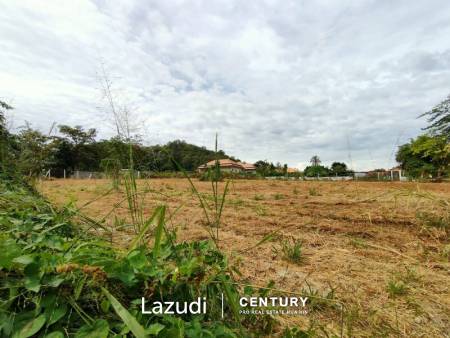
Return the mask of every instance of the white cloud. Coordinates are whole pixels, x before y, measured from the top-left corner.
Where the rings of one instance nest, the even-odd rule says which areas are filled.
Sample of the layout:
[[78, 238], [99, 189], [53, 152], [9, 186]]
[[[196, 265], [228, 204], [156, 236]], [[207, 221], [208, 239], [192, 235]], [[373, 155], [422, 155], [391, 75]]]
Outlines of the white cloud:
[[45, 131], [53, 121], [97, 127], [105, 138], [112, 134], [97, 108], [101, 104], [96, 75], [100, 58], [105, 59], [118, 92], [127, 99], [145, 121], [149, 141], [154, 143], [179, 138], [201, 145], [212, 146], [215, 132], [219, 131], [221, 143], [227, 152], [248, 161], [263, 159], [286, 162], [291, 166], [307, 164], [310, 157], [316, 153], [327, 163], [352, 160], [355, 169], [391, 166], [394, 146], [420, 133], [425, 121], [415, 118], [447, 95], [450, 70], [450, 3], [446, 1], [348, 1], [336, 2], [266, 1], [262, 2], [220, 1], [113, 1], [16, 1], [0, 0], [0, 97], [13, 101], [17, 121], [28, 120]]

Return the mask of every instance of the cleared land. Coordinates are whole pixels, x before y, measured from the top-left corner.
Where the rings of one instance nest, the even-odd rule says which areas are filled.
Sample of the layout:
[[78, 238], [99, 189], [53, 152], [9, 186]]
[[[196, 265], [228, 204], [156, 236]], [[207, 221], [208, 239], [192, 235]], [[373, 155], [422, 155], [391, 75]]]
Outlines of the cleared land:
[[[237, 180], [231, 184], [224, 211], [220, 233], [220, 247], [229, 254], [231, 260], [241, 271], [240, 282], [264, 286], [271, 280], [275, 281], [275, 288], [331, 298], [331, 301], [315, 301], [313, 310], [309, 315], [301, 317], [282, 317], [281, 321], [305, 324], [310, 321], [324, 326], [327, 332], [340, 333], [341, 314], [336, 302], [344, 303], [344, 336], [363, 336], [448, 337], [450, 330], [450, 223], [450, 185], [405, 183], [257, 181]], [[90, 201], [81, 211], [87, 215], [99, 220], [106, 216], [106, 224], [112, 228], [129, 220], [126, 202], [118, 206], [127, 197], [122, 189], [108, 193], [112, 184], [106, 180], [56, 180], [44, 182], [39, 186], [45, 196], [58, 205], [64, 205], [71, 201], [79, 207]], [[138, 180], [140, 191], [148, 190], [143, 200], [146, 215], [150, 215], [155, 205], [166, 204], [173, 213], [181, 206], [168, 224], [169, 229], [177, 229], [177, 240], [207, 239], [203, 213], [188, 181], [183, 179]], [[301, 262], [291, 263], [282, 252], [282, 243], [295, 239], [302, 242]], [[118, 245], [126, 245], [133, 234], [125, 227], [113, 232], [112, 240]], [[195, 181], [196, 186], [207, 199], [212, 196], [210, 183]], [[260, 240], [277, 230], [276, 236], [258, 246]], [[107, 216], [116, 204], [115, 212]]]

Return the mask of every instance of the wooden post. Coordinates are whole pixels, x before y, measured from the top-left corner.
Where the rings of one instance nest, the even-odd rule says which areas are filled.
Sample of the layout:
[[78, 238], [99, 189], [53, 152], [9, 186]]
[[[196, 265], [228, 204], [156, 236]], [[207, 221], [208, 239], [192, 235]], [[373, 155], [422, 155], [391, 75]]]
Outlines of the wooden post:
[[66, 171], [67, 170], [63, 169], [63, 178], [66, 179]]

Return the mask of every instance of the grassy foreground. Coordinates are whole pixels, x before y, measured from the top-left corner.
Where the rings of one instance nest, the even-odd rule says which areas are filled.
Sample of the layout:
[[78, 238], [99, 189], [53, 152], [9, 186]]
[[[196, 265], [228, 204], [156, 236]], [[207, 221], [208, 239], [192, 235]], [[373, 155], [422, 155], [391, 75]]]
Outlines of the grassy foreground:
[[[129, 242], [128, 248], [116, 249], [106, 240], [90, 236], [87, 228], [98, 225], [84, 218], [83, 222], [74, 224], [75, 208], [56, 209], [32, 189], [20, 183], [0, 180], [0, 337], [124, 337], [128, 336], [145, 337], [149, 336], [168, 337], [224, 337], [259, 336], [269, 333], [271, 328], [257, 320], [247, 317], [244, 322], [238, 318], [234, 306], [238, 292], [234, 287], [226, 258], [208, 241], [183, 242], [175, 244], [174, 235], [164, 227], [165, 207], [157, 207], [142, 232]], [[173, 300], [190, 302], [200, 296], [208, 298], [208, 312], [204, 315], [143, 315], [140, 310], [142, 296], [150, 300]], [[139, 245], [144, 232], [151, 230], [154, 237], [153, 246]], [[220, 302], [222, 293], [226, 296], [225, 317], [221, 318]]]
[[[239, 266], [240, 275], [235, 275], [235, 279], [241, 283], [265, 286], [273, 279], [277, 288], [310, 296], [317, 295], [332, 299], [325, 303], [311, 302], [308, 316], [276, 318], [286, 325], [295, 325], [305, 328], [314, 323], [316, 328], [325, 327], [326, 333], [318, 328], [317, 335], [326, 337], [339, 336], [343, 319], [344, 337], [447, 337], [450, 323], [449, 257], [450, 191], [448, 184], [403, 182], [310, 182], [235, 180], [230, 185], [224, 208], [219, 244], [232, 266]], [[104, 224], [117, 230], [110, 237], [117, 247], [126, 247], [135, 236], [130, 228], [116, 229], [115, 224], [128, 224], [131, 220], [127, 207], [117, 208], [114, 216], [108, 216], [111, 206], [123, 201], [127, 193], [122, 188], [101, 198], [111, 186], [108, 180], [55, 180], [42, 182], [40, 188], [44, 195], [60, 207], [71, 201], [82, 209], [86, 215], [105, 220]], [[160, 204], [167, 205], [167, 214], [173, 215], [166, 226], [177, 231], [177, 241], [198, 241], [207, 238], [202, 211], [187, 180], [177, 179], [137, 180], [138, 191], [144, 191], [148, 186], [152, 189], [143, 200], [145, 219]], [[214, 200], [209, 182], [195, 182], [198, 191], [208, 202]], [[344, 313], [337, 309], [335, 300], [345, 304]], [[219, 190], [223, 190], [227, 182], [219, 182]]]

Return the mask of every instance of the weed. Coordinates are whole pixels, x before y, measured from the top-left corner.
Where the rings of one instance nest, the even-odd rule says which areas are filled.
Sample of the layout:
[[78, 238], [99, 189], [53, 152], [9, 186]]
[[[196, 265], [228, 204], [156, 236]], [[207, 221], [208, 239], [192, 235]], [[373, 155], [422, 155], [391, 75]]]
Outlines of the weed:
[[442, 257], [446, 258], [447, 260], [450, 259], [450, 244], [448, 244], [443, 247], [445, 248], [443, 248], [441, 253]]
[[352, 238], [349, 243], [354, 247], [356, 248], [363, 249], [368, 248], [368, 246], [364, 240], [359, 238]]
[[265, 207], [260, 205], [256, 205], [255, 208], [256, 214], [259, 216], [267, 216], [267, 211]]
[[281, 338], [310, 338], [318, 336], [316, 332], [313, 328], [309, 328], [309, 329], [305, 331], [297, 327], [293, 327], [291, 328], [286, 328], [282, 333]]
[[293, 194], [296, 195], [300, 194], [299, 193], [298, 189], [297, 188], [296, 186], [293, 190]]
[[401, 274], [400, 274], [399, 278], [406, 284], [413, 283], [417, 283], [420, 281], [420, 277], [416, 270], [414, 268], [406, 266], [405, 268], [405, 272]]
[[311, 310], [324, 310], [328, 308], [336, 309], [337, 304], [335, 300], [335, 289], [329, 285], [329, 292], [320, 293], [318, 289], [313, 288], [308, 282], [305, 282], [307, 287], [302, 289], [301, 293], [308, 298], [309, 306]]
[[309, 191], [309, 195], [312, 196], [320, 196], [319, 192], [318, 191], [315, 187], [310, 187], [308, 191]]
[[255, 194], [254, 196], [254, 200], [257, 201], [265, 200], [264, 199], [264, 195], [260, 194]]
[[[302, 241], [291, 237], [292, 238], [285, 239], [281, 239], [279, 245], [280, 245], [280, 249], [279, 249], [283, 255], [283, 258], [287, 260], [297, 264], [301, 263], [303, 259], [302, 252]], [[278, 252], [278, 249], [275, 249], [276, 252]]]
[[393, 279], [389, 281], [388, 281], [386, 289], [388, 293], [391, 298], [397, 298], [395, 297], [406, 295], [408, 291], [408, 288], [406, 284], [402, 281], [397, 281]]
[[435, 228], [439, 229], [444, 230], [449, 233], [450, 233], [450, 214], [438, 215], [432, 213], [426, 212], [418, 212], [416, 216], [421, 222], [425, 227]]
[[205, 217], [206, 229], [210, 237], [214, 242], [217, 248], [218, 247], [220, 228], [223, 209], [228, 191], [230, 180], [227, 181], [221, 195], [219, 191], [219, 182], [222, 178], [218, 157], [218, 141], [216, 133], [215, 146], [216, 159], [214, 168], [207, 170], [210, 174], [208, 179], [211, 181], [212, 195], [212, 205], [210, 205], [204, 197], [200, 194], [187, 173], [181, 165], [172, 158], [173, 162], [178, 169], [183, 172], [184, 177], [188, 180], [192, 189], [194, 195], [198, 198]]
[[245, 202], [245, 201], [239, 198], [237, 199], [230, 199], [228, 200], [229, 204], [230, 204], [236, 207], [240, 206], [244, 206]]
[[284, 195], [280, 193], [277, 193], [273, 195], [273, 196], [275, 200], [279, 200], [284, 199], [285, 196]]

